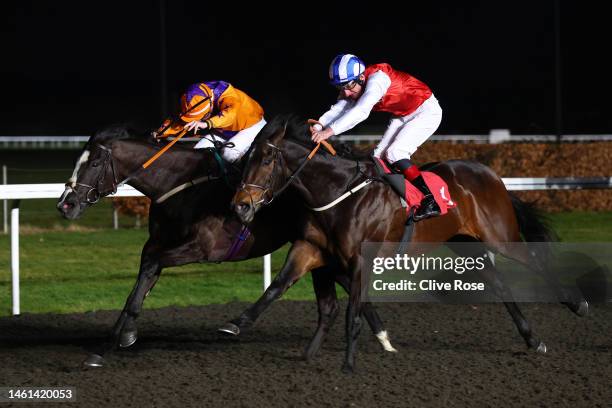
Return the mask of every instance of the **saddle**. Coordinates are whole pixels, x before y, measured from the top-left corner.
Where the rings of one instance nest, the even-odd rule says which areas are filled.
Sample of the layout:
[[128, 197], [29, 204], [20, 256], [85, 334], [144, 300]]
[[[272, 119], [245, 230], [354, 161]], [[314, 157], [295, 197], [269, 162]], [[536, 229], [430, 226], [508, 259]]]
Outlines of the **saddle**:
[[[402, 174], [398, 174], [391, 171], [384, 161], [378, 158], [372, 157], [379, 175], [382, 180], [387, 183], [400, 198], [408, 213], [417, 209], [420, 205], [423, 195], [420, 190], [408, 181]], [[441, 216], [447, 213], [449, 209], [457, 205], [451, 199], [447, 184], [441, 177], [434, 173], [426, 170], [436, 163], [424, 165], [420, 169], [423, 177], [441, 210]]]
[[[423, 195], [420, 190], [410, 183], [402, 174], [398, 174], [391, 171], [384, 161], [376, 157], [372, 157], [381, 180], [387, 183], [399, 197], [408, 214], [403, 235], [397, 250], [399, 254], [405, 253], [411, 240], [414, 228], [414, 223], [413, 214], [420, 205]], [[433, 165], [431, 163], [420, 168], [423, 177], [440, 208], [441, 212], [440, 216], [446, 214], [448, 210], [457, 205], [450, 199], [450, 195], [446, 182], [436, 174], [425, 170]]]

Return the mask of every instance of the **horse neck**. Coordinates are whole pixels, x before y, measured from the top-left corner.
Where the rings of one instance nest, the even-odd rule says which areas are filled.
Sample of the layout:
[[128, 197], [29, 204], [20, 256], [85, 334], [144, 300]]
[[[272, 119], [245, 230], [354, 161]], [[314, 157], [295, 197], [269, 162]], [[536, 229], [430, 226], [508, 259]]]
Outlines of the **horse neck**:
[[[357, 170], [357, 161], [327, 154], [317, 153], [304, 168], [295, 182], [295, 187], [308, 205], [312, 207], [322, 206], [334, 200], [357, 182], [363, 181], [363, 176], [359, 177]], [[310, 150], [302, 145], [289, 142], [286, 157], [288, 169], [293, 173], [306, 157]], [[363, 163], [359, 163], [362, 172], [367, 168]]]
[[127, 179], [127, 183], [150, 198], [154, 198], [166, 192], [180, 184], [191, 180], [201, 174], [206, 173], [209, 167], [206, 163], [208, 157], [197, 151], [191, 151], [183, 149], [168, 150], [147, 168], [143, 170], [142, 165], [159, 151], [157, 146], [141, 141], [122, 140], [114, 142], [112, 146], [113, 158], [115, 162], [116, 177], [118, 182]]

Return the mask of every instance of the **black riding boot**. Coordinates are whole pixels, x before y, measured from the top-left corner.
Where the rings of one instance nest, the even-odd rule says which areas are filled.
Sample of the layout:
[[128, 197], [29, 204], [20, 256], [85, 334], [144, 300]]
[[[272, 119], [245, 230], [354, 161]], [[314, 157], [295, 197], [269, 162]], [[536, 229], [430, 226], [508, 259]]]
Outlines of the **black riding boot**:
[[392, 166], [396, 172], [403, 174], [405, 178], [409, 181], [423, 193], [424, 197], [421, 202], [419, 208], [413, 216], [415, 222], [424, 219], [440, 215], [441, 211], [431, 192], [425, 182], [417, 166], [408, 159], [402, 159], [392, 164]]
[[426, 184], [421, 174], [410, 182], [422, 192], [424, 196], [420, 204], [420, 206], [413, 216], [414, 222], [424, 219], [432, 217], [439, 216], [441, 212], [440, 208], [433, 196], [433, 195]]

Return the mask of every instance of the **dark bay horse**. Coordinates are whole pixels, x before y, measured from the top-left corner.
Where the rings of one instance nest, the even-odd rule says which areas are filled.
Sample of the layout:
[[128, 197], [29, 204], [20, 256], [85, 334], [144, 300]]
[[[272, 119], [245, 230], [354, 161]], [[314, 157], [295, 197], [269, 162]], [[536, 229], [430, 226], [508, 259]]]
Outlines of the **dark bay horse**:
[[[489, 251], [514, 259], [536, 272], [546, 275], [540, 260], [530, 252], [526, 243], [516, 250], [516, 243], [510, 253], [510, 243], [551, 240], [551, 232], [541, 221], [532, 207], [509, 195], [501, 179], [489, 168], [476, 162], [453, 160], [432, 165], [428, 170], [437, 174], [447, 183], [451, 197], [457, 206], [446, 215], [416, 223], [411, 242], [443, 243], [450, 241], [463, 241], [480, 243], [480, 254]], [[236, 212], [243, 222], [247, 224], [259, 218], [254, 215], [269, 202], [280, 198], [279, 193], [289, 186], [286, 191], [295, 190], [308, 207], [316, 208], [332, 202], [358, 184], [377, 175], [373, 161], [359, 161], [349, 155], [342, 157], [318, 152], [305, 167], [306, 158], [314, 147], [307, 126], [293, 118], [279, 118], [271, 122], [258, 136], [243, 175], [243, 183], [234, 196], [233, 203]], [[346, 325], [347, 346], [343, 370], [350, 372], [354, 367], [356, 342], [361, 326], [360, 315], [362, 311], [361, 242], [400, 242], [407, 215], [397, 196], [387, 184], [374, 182], [329, 209], [314, 214], [325, 234], [309, 241], [327, 256], [335, 258], [350, 274], [350, 292]], [[530, 326], [515, 302], [506, 300], [505, 306], [528, 347], [540, 352], [546, 352], [546, 345], [533, 334]], [[491, 261], [481, 273], [502, 300], [513, 299], [501, 279]], [[565, 303], [575, 314], [584, 315], [589, 307], [583, 298], [565, 296], [559, 299], [577, 299]], [[279, 213], [276, 223], [284, 221]]]
[[[266, 255], [290, 241], [294, 243], [285, 265], [261, 298], [224, 329], [234, 334], [250, 326], [272, 301], [276, 299], [303, 275], [311, 270], [320, 313], [318, 328], [306, 352], [307, 357], [313, 357], [319, 348], [322, 337], [335, 317], [337, 310], [335, 281], [348, 290], [348, 275], [336, 265], [329, 265], [315, 247], [300, 237], [320, 234], [321, 229], [294, 197], [288, 196], [261, 214], [261, 219], [250, 226], [250, 233], [239, 248], [236, 244], [243, 227], [229, 207], [234, 190], [226, 185], [219, 162], [212, 151], [195, 150], [177, 145], [161, 156], [149, 169], [141, 170], [139, 166], [161, 149], [160, 144], [136, 135], [124, 128], [118, 127], [101, 131], [92, 136], [82, 151], [65, 191], [58, 201], [57, 208], [66, 219], [76, 219], [85, 209], [116, 190], [117, 184], [129, 177], [127, 182], [152, 200], [149, 217], [149, 237], [142, 250], [138, 278], [112, 331], [110, 344], [98, 355], [94, 355], [85, 363], [94, 366], [103, 365], [102, 355], [117, 346], [128, 347], [137, 340], [136, 319], [140, 313], [144, 299], [156, 284], [163, 268], [198, 262], [236, 261]], [[385, 350], [394, 351], [374, 307], [367, 305], [366, 318]], [[272, 221], [279, 215], [289, 221], [276, 225]], [[296, 212], [303, 213], [300, 217], [290, 218]]]

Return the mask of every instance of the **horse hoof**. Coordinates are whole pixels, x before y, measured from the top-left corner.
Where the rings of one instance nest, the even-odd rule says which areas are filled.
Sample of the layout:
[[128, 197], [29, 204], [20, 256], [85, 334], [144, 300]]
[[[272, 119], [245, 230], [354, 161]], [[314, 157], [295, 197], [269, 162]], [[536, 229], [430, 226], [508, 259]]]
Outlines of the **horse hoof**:
[[303, 358], [305, 362], [310, 363], [315, 359], [317, 352], [318, 351], [314, 351], [307, 349], [304, 351]]
[[229, 322], [217, 329], [218, 332], [235, 336], [238, 336], [240, 333], [240, 329], [236, 324]]
[[122, 348], [127, 348], [133, 345], [137, 340], [137, 330], [132, 330], [128, 331], [125, 331], [121, 333], [121, 335], [119, 345]]
[[342, 367], [342, 372], [345, 374], [349, 374], [349, 375], [354, 373], [354, 370], [352, 366], [346, 363], [344, 363]]
[[540, 342], [535, 351], [540, 354], [545, 354], [547, 351], [547, 347], [544, 342], [540, 341]]
[[104, 365], [104, 358], [100, 355], [96, 354], [92, 354], [83, 362], [83, 366], [86, 368], [96, 368], [103, 367]]
[[397, 353], [397, 349], [394, 348], [391, 343], [389, 339], [388, 335], [386, 331], [381, 331], [375, 335], [378, 340], [385, 351], [395, 353]]
[[577, 309], [575, 312], [576, 315], [580, 317], [583, 317], [587, 315], [589, 310], [589, 305], [587, 301], [583, 299], [584, 300], [580, 301]]

